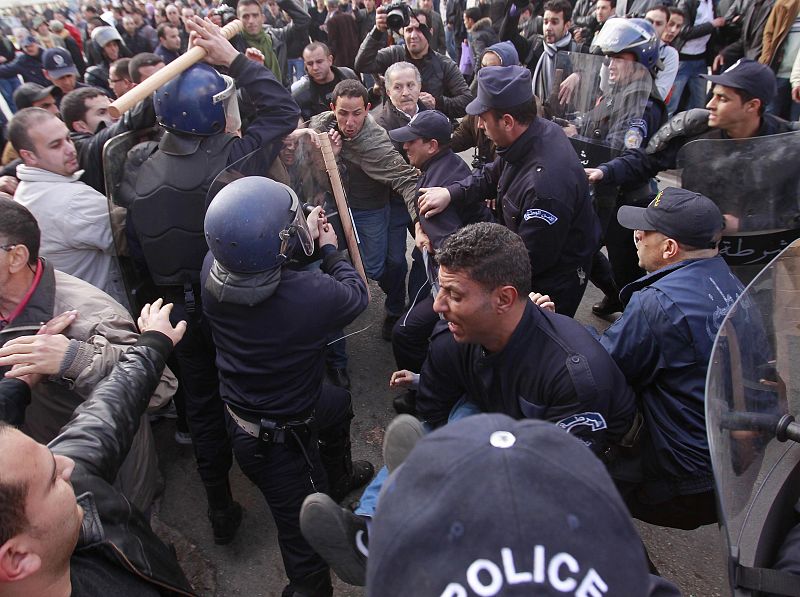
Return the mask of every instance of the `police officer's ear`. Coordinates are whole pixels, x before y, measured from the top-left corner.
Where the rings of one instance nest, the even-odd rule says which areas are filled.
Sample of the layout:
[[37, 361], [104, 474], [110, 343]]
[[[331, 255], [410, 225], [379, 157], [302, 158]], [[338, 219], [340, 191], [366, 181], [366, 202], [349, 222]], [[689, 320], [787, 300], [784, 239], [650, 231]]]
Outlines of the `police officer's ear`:
[[762, 101], [757, 98], [753, 98], [743, 104], [743, 107], [745, 111], [751, 114], [757, 114], [761, 111]]
[[664, 242], [662, 246], [662, 259], [665, 261], [669, 261], [677, 258], [681, 250], [679, 243], [675, 240], [671, 238], [667, 237]]
[[495, 288], [492, 293], [492, 307], [496, 314], [501, 315], [505, 314], [515, 306], [519, 299], [519, 294], [517, 290], [514, 286], [508, 285]]

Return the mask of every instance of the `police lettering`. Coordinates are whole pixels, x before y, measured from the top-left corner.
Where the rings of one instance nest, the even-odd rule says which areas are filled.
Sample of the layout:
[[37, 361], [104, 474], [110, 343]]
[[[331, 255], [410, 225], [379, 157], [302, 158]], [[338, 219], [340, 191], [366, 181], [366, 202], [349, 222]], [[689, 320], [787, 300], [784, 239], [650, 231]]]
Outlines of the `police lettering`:
[[467, 567], [464, 584], [452, 582], [445, 588], [440, 597], [469, 597], [473, 595], [480, 597], [490, 597], [500, 594], [505, 585], [529, 584], [534, 585], [548, 585], [559, 592], [580, 597], [601, 597], [608, 592], [608, 586], [600, 575], [592, 568], [582, 575], [579, 563], [571, 554], [564, 552], [555, 553], [548, 562], [544, 546], [538, 545], [534, 547], [531, 571], [517, 569], [512, 550], [504, 547], [500, 551], [500, 565], [488, 559], [477, 559]]

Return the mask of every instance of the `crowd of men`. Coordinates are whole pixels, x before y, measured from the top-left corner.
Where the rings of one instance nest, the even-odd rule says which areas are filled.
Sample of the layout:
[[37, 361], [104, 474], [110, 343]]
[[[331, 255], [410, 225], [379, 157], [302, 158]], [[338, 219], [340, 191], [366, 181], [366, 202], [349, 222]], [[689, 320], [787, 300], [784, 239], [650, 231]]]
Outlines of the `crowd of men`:
[[[744, 287], [719, 253], [720, 238], [741, 223], [699, 192], [655, 185], [656, 174], [675, 167], [679, 150], [693, 139], [747, 139], [794, 131], [800, 110], [800, 2], [683, 0], [675, 7], [651, 0], [578, 0], [393, 3], [285, 0], [124, 1], [53, 10], [15, 9], [0, 62], [0, 89], [8, 109], [0, 182], [0, 504], [0, 593], [11, 595], [195, 594], [173, 552], [149, 527], [150, 507], [163, 487], [150, 423], [164, 416], [177, 418], [175, 441], [193, 447], [214, 543], [231, 544], [243, 519], [228, 478], [234, 457], [269, 505], [288, 581], [282, 596], [326, 597], [333, 593], [330, 571], [375, 595], [561, 594], [678, 595], [650, 563], [631, 519], [688, 530], [719, 521], [704, 416], [705, 379], [716, 331]], [[366, 310], [371, 290], [385, 295], [381, 337], [391, 344], [397, 367], [389, 384], [405, 391], [393, 401], [398, 416], [386, 431], [383, 469], [352, 458], [350, 428], [354, 416], [344, 328]], [[207, 55], [115, 119], [109, 105], [196, 45]], [[602, 335], [573, 319], [591, 280], [605, 295], [591, 310], [602, 317], [623, 313]], [[575, 143], [615, 148], [601, 163], [581, 163]], [[796, 539], [779, 552], [789, 571], [800, 559]], [[236, 17], [244, 29], [228, 41], [219, 29]], [[588, 88], [593, 102], [578, 118], [572, 118]], [[486, 479], [491, 496], [473, 490], [474, 478]], [[364, 487], [353, 510], [341, 505]], [[471, 164], [457, 153], [472, 150]]]

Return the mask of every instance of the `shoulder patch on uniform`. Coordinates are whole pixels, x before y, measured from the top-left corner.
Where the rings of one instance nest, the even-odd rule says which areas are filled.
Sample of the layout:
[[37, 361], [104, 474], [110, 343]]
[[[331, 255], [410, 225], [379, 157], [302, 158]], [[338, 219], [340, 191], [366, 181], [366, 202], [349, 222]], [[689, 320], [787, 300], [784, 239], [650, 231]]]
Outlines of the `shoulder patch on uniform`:
[[558, 217], [551, 213], [547, 211], [539, 209], [527, 209], [524, 215], [524, 220], [527, 221], [533, 219], [541, 219], [545, 221], [550, 225], [554, 224], [558, 221]]
[[604, 418], [600, 413], [594, 412], [585, 412], [570, 416], [555, 423], [563, 429], [569, 431], [576, 427], [589, 427], [592, 432], [603, 430], [608, 427]]
[[626, 148], [631, 149], [639, 148], [642, 144], [643, 140], [647, 135], [647, 122], [643, 119], [631, 119], [630, 121], [629, 128], [625, 135], [625, 139], [624, 143]]

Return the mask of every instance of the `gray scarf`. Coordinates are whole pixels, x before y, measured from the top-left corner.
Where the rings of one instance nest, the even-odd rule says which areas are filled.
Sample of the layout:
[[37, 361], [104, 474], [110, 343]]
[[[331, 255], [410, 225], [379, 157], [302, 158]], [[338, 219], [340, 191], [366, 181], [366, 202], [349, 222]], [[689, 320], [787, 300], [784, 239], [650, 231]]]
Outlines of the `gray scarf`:
[[535, 68], [533, 79], [533, 91], [542, 103], [546, 100], [551, 90], [553, 77], [555, 70], [555, 57], [558, 51], [567, 47], [572, 41], [572, 37], [569, 32], [554, 44], [549, 44], [543, 41], [544, 50]]

